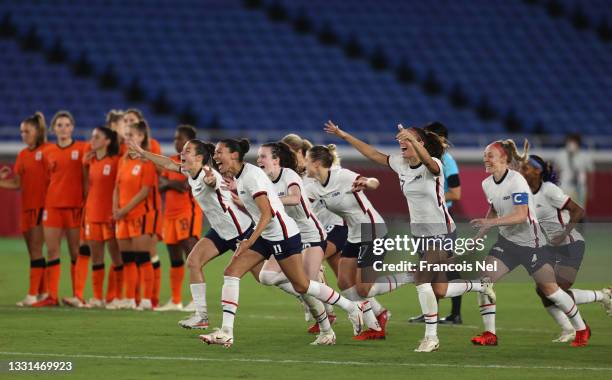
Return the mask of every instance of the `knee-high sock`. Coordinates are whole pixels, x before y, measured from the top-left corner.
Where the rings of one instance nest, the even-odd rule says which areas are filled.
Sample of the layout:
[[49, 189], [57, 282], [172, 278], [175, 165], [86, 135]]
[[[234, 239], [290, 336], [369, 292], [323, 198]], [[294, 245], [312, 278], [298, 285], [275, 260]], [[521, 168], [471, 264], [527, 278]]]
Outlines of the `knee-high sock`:
[[112, 264], [108, 272], [107, 279], [106, 297], [105, 299], [106, 303], [110, 303], [113, 299], [117, 298], [116, 295], [116, 277], [115, 266], [113, 265]]
[[377, 300], [376, 298], [372, 297], [366, 299], [370, 302], [370, 305], [375, 316], [379, 316], [382, 312], [386, 310]]
[[72, 292], [74, 295], [75, 291], [76, 273], [76, 265], [77, 259], [71, 259], [70, 271], [71, 279], [71, 286]]
[[333, 305], [337, 305], [348, 313], [353, 313], [357, 307], [355, 303], [349, 300], [338, 293], [328, 286], [319, 282], [311, 280], [308, 288], [306, 293], [312, 296], [325, 303]]
[[547, 311], [564, 332], [570, 332], [574, 331], [574, 329], [568, 318], [566, 314], [554, 305], [552, 305], [545, 308]]
[[555, 303], [556, 306], [566, 314], [575, 330], [577, 331], [584, 330], [586, 327], [581, 317], [580, 313], [576, 304], [572, 298], [566, 292], [559, 288], [557, 291], [546, 297], [550, 300]]
[[206, 283], [196, 283], [194, 284], [190, 284], [190, 289], [193, 301], [195, 308], [195, 313], [201, 317], [207, 315], [206, 289]]
[[482, 288], [482, 284], [481, 284], [480, 280], [464, 280], [458, 279], [460, 280], [455, 280], [448, 282], [448, 287], [444, 298], [449, 298], [459, 296], [469, 292], [474, 291], [480, 292]]
[[45, 266], [45, 258], [41, 258], [36, 260], [31, 260], [30, 265], [29, 287], [28, 294], [32, 296], [35, 296], [39, 294], [40, 284], [44, 276]]
[[149, 256], [149, 252], [143, 251], [136, 253], [137, 260], [139, 271], [140, 281], [139, 281], [143, 294], [142, 299], [152, 300], [153, 295], [154, 281], [154, 270]]
[[43, 269], [39, 284], [39, 287], [38, 294], [42, 295], [48, 293], [48, 283], [46, 266], [46, 262], [44, 258], [43, 259]]
[[100, 264], [94, 265], [92, 267], [92, 277], [93, 299], [103, 300], [103, 287], [104, 283], [105, 267], [104, 263]]
[[575, 289], [571, 289], [567, 292], [572, 294], [576, 304], [583, 304], [587, 303], [600, 302], [604, 299], [604, 293], [598, 290], [587, 290]]
[[171, 261], [170, 276], [170, 284], [172, 296], [172, 302], [176, 304], [181, 303], [182, 298], [181, 296], [185, 270], [184, 269], [184, 262], [182, 259], [179, 261]]
[[239, 294], [239, 289], [240, 279], [236, 277], [224, 276], [224, 283], [222, 289], [222, 302], [223, 316], [222, 329], [228, 333], [233, 334], [234, 321], [238, 306]]
[[83, 293], [86, 283], [88, 272], [89, 264], [91, 253], [89, 246], [85, 245], [79, 246], [79, 254], [76, 261], [74, 272], [74, 280], [73, 284], [74, 296], [82, 300], [83, 298]]
[[113, 270], [115, 274], [115, 298], [119, 299], [123, 299], [124, 279], [124, 269], [123, 265], [115, 266]]
[[56, 300], [58, 299], [58, 295], [60, 279], [61, 271], [60, 258], [53, 260], [47, 262], [47, 266], [48, 276], [47, 275], [48, 283], [48, 296]]
[[161, 264], [158, 256], [154, 256], [151, 260], [153, 272], [152, 293], [151, 297], [152, 303], [155, 307], [159, 304], [159, 300], [161, 288]]
[[433, 337], [437, 337], [438, 307], [437, 301], [432, 287], [430, 283], [424, 283], [416, 287], [418, 297], [422, 312], [424, 316], [426, 327], [425, 332], [425, 336]]
[[295, 291], [291, 283], [288, 279], [283, 272], [267, 271], [262, 270], [260, 273], [259, 278], [261, 284], [271, 286], [276, 286], [287, 293], [297, 297], [301, 295]]
[[135, 253], [132, 251], [126, 251], [122, 253], [124, 278], [125, 288], [125, 298], [129, 300], [136, 300], [136, 293], [138, 282], [138, 269], [136, 265], [135, 258]]
[[311, 314], [319, 326], [320, 331], [325, 332], [331, 330], [330, 322], [322, 302], [313, 297], [306, 294], [301, 296], [302, 298], [309, 309]]
[[496, 304], [490, 302], [489, 297], [480, 293], [478, 295], [478, 300], [480, 309], [480, 313], [482, 317], [485, 331], [488, 331], [494, 334], [496, 333], [496, 326], [495, 322], [496, 312]]
[[399, 273], [391, 275], [378, 277], [375, 281], [368, 293], [368, 297], [372, 297], [390, 292], [397, 288], [409, 283], [414, 283], [414, 275], [411, 273]]
[[381, 329], [379, 324], [375, 316], [369, 301], [360, 296], [355, 285], [349, 288], [342, 291], [341, 294], [348, 299], [355, 302], [358, 302], [361, 310], [363, 314], [363, 320], [367, 327], [376, 331], [380, 331]]

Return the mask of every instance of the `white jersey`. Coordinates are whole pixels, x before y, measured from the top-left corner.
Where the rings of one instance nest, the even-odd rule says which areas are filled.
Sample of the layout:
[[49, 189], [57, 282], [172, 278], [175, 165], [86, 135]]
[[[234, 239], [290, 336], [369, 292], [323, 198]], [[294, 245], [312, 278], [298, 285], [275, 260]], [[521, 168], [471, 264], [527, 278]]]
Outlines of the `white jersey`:
[[[558, 186], [550, 182], [543, 182], [539, 190], [534, 194], [535, 210], [538, 221], [549, 241], [563, 233], [566, 225], [570, 219], [569, 211], [563, 209], [570, 200], [570, 197], [563, 192]], [[574, 228], [562, 244], [564, 245], [577, 240], [583, 240], [582, 235]]]
[[221, 190], [222, 177], [217, 171], [212, 170], [217, 182], [213, 188], [204, 183], [204, 178], [206, 174], [202, 169], [194, 178], [187, 175], [192, 194], [200, 206], [212, 227], [219, 235], [223, 240], [231, 240], [244, 233], [252, 223], [251, 218], [237, 207], [232, 200], [231, 193], [227, 190]]
[[436, 158], [431, 158], [438, 164], [440, 171], [436, 176], [422, 163], [412, 167], [400, 154], [388, 155], [388, 166], [398, 174], [402, 191], [407, 201], [410, 215], [411, 232], [413, 236], [433, 236], [451, 233], [455, 230], [456, 226], [446, 207], [444, 188], [445, 179], [442, 162]]
[[[386, 235], [387, 231], [384, 220], [380, 215], [372, 206], [366, 195], [362, 191], [356, 192], [351, 191], [353, 183], [360, 175], [347, 169], [341, 168], [333, 168], [329, 170], [329, 175], [325, 183], [313, 182], [311, 196], [313, 196], [315, 201], [323, 201], [326, 208], [338, 215], [346, 221], [348, 228], [348, 242], [355, 243], [359, 243], [377, 237], [382, 237]], [[372, 232], [362, 238], [362, 224], [369, 224], [373, 230]]]
[[306, 176], [303, 180], [305, 188], [305, 195], [309, 200], [312, 212], [316, 216], [327, 232], [331, 231], [332, 228], [337, 225], [342, 226], [344, 225], [344, 220], [340, 217], [326, 208], [324, 202], [321, 200], [315, 200], [312, 194], [312, 187], [316, 181], [315, 179]]
[[528, 213], [527, 220], [523, 223], [507, 226], [500, 226], [499, 229], [501, 235], [511, 242], [520, 246], [539, 247], [545, 244], [545, 238], [539, 226], [535, 210], [534, 197], [526, 181], [522, 175], [516, 171], [508, 169], [499, 182], [495, 181], [492, 175], [486, 178], [482, 183], [483, 190], [488, 201], [493, 207], [498, 217], [503, 217], [511, 214], [515, 205], [528, 205]]
[[263, 170], [258, 167], [248, 163], [244, 163], [244, 166], [235, 178], [238, 195], [244, 206], [254, 221], [258, 224], [261, 217], [261, 213], [255, 200], [258, 196], [267, 195], [270, 205], [272, 214], [272, 218], [263, 231], [261, 236], [265, 239], [272, 241], [281, 241], [298, 234], [299, 230], [294, 220], [288, 216], [274, 188], [272, 183]]
[[309, 202], [305, 200], [304, 185], [301, 177], [293, 170], [286, 168], [282, 168], [278, 178], [272, 181], [276, 193], [280, 198], [289, 194], [289, 188], [293, 186], [298, 186], [301, 194], [300, 199], [300, 204], [296, 205], [284, 205], [285, 209], [288, 215], [295, 220], [300, 231], [301, 238], [303, 243], [314, 243], [326, 240], [326, 234], [320, 222], [310, 209]]

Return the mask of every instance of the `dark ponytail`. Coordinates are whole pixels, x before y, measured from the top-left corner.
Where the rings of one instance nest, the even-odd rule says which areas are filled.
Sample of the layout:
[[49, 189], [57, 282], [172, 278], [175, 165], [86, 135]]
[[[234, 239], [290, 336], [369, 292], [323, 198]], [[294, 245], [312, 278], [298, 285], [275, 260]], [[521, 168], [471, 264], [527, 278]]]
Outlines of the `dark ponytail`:
[[445, 138], [433, 132], [424, 129], [422, 128], [414, 127], [410, 130], [413, 130], [424, 144], [424, 148], [426, 149], [430, 156], [440, 159], [444, 153], [448, 145], [447, 144]]
[[224, 139], [219, 141], [221, 143], [228, 148], [231, 153], [238, 152], [239, 154], [239, 162], [243, 162], [245, 154], [249, 151], [250, 147], [249, 139], [239, 139], [241, 140], [233, 139]]
[[551, 162], [543, 160], [540, 156], [536, 155], [529, 155], [528, 162], [531, 166], [540, 169], [541, 171], [540, 177], [543, 182], [550, 182], [557, 185], [559, 184], [559, 179], [557, 174]]
[[114, 131], [108, 127], [104, 126], [100, 126], [95, 128], [97, 130], [101, 132], [106, 138], [110, 140], [110, 143], [107, 148], [107, 156], [114, 156], [119, 154], [119, 147], [118, 134]]
[[270, 148], [273, 160], [274, 159], [278, 158], [280, 166], [284, 168], [288, 168], [298, 173], [297, 163], [297, 159], [296, 155], [289, 145], [283, 142], [274, 142], [270, 143], [266, 143], [261, 146]]
[[215, 146], [211, 143], [207, 142], [197, 139], [192, 139], [187, 142], [194, 147], [195, 153], [197, 155], [203, 155], [202, 162], [202, 166], [210, 166], [217, 169], [217, 165], [212, 159], [215, 150]]

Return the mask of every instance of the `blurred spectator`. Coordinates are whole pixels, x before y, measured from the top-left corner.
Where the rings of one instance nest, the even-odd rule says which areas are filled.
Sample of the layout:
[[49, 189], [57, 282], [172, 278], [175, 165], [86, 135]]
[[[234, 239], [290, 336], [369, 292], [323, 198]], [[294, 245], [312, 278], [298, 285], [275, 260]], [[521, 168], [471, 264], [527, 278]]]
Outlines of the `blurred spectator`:
[[560, 187], [577, 203], [586, 209], [587, 197], [587, 193], [589, 198], [593, 197], [592, 175], [590, 175], [594, 169], [594, 165], [589, 152], [581, 150], [581, 144], [582, 140], [580, 134], [571, 134], [566, 137], [564, 149], [560, 151], [555, 160], [556, 167], [560, 175]]

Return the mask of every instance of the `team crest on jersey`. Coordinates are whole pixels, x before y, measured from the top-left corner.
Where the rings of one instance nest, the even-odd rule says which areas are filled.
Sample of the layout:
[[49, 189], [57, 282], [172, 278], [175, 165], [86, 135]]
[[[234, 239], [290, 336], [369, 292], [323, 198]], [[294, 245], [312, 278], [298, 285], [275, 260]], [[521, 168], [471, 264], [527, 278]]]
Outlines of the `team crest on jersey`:
[[75, 150], [71, 151], [71, 159], [74, 160], [78, 160], [79, 158], [79, 152], [78, 150]]
[[109, 164], [105, 164], [103, 168], [103, 175], [106, 176], [110, 175], [111, 171], [111, 165]]
[[139, 174], [141, 169], [141, 165], [135, 165], [132, 170], [132, 175], [136, 176], [137, 175]]
[[35, 156], [35, 160], [38, 161], [42, 160], [42, 151], [37, 151], [39, 152], [36, 152]]

